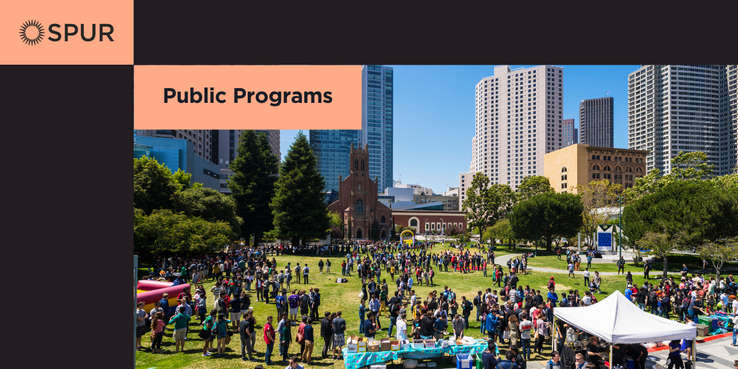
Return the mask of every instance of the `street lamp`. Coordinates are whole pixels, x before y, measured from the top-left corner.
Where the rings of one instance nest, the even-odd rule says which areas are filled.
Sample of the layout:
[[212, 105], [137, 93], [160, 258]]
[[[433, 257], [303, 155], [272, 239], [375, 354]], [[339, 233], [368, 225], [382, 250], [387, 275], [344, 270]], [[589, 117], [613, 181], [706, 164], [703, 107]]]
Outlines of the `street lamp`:
[[622, 205], [624, 201], [624, 199], [621, 194], [617, 197], [617, 201], [619, 205], [619, 237], [618, 241], [619, 249], [619, 258], [622, 258]]
[[427, 217], [425, 220], [424, 229], [425, 227], [424, 237], [424, 241], [426, 242], [426, 246], [428, 242], [427, 240], [428, 222], [427, 223], [428, 219]]
[[442, 238], [442, 243], [445, 236], [445, 229], [444, 222], [442, 218], [438, 218], [441, 220], [441, 232], [443, 237]]
[[539, 208], [537, 203], [535, 206], [536, 213], [535, 220], [535, 240], [534, 257], [537, 257], [537, 246], [538, 242], [537, 231], [537, 224], [538, 214], [538, 210]]

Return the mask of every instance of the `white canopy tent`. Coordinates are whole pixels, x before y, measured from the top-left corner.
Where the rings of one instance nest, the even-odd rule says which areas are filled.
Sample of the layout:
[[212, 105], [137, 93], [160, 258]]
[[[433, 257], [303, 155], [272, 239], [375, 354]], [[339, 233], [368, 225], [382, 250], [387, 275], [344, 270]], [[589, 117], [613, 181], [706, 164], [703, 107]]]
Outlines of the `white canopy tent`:
[[[611, 295], [594, 305], [583, 307], [554, 307], [554, 316], [586, 332], [613, 344], [627, 344], [664, 341], [680, 339], [694, 340], [696, 336], [696, 329], [687, 325], [666, 319], [643, 311], [630, 301], [619, 291], [615, 291]], [[694, 358], [694, 348], [692, 352]]]

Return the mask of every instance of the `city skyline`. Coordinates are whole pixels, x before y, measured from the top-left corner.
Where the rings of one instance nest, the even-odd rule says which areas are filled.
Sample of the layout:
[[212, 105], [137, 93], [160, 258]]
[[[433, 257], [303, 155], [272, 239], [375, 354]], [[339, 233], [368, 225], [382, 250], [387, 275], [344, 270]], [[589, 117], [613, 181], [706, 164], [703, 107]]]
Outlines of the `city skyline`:
[[[469, 163], [472, 156], [470, 143], [475, 134], [475, 114], [474, 109], [475, 87], [479, 81], [494, 74], [494, 68], [499, 65], [479, 66], [425, 66], [387, 65], [394, 70], [394, 163], [393, 179], [408, 183], [419, 184], [431, 188], [437, 193], [445, 191], [447, 187], [458, 187], [459, 173], [469, 171]], [[618, 148], [628, 148], [628, 75], [639, 69], [639, 65], [592, 66], [562, 65], [565, 79], [563, 98], [563, 119], [574, 119], [579, 128], [579, 104], [581, 100], [610, 96], [614, 98], [614, 146]], [[283, 130], [281, 145], [282, 158], [286, 154], [298, 130]], [[511, 69], [535, 67], [542, 64], [527, 65], [510, 65]]]

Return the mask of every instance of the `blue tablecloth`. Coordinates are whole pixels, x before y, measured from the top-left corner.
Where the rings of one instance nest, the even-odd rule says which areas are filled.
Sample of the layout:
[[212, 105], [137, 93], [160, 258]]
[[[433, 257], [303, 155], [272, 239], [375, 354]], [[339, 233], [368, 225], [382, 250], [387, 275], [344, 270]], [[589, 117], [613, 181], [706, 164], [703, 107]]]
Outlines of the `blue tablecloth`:
[[386, 362], [392, 360], [397, 360], [403, 357], [425, 358], [442, 356], [444, 354], [454, 355], [463, 353], [472, 354], [480, 353], [488, 348], [486, 340], [477, 340], [476, 345], [455, 345], [453, 344], [446, 348], [437, 347], [433, 348], [416, 349], [412, 348], [404, 349], [397, 351], [363, 352], [359, 353], [348, 353], [346, 347], [343, 348], [344, 362], [347, 369], [356, 369], [374, 364]]

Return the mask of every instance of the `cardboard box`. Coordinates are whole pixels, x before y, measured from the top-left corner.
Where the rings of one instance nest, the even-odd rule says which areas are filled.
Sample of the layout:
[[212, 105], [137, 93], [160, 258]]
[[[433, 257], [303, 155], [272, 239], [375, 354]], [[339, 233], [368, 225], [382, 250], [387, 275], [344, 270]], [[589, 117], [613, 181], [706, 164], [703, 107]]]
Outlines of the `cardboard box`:
[[425, 339], [424, 342], [425, 348], [435, 348], [436, 346], [436, 340], [434, 339]]
[[380, 338], [380, 343], [381, 351], [391, 351], [391, 342], [389, 338], [382, 338], [381, 340]]
[[697, 324], [696, 327], [697, 332], [697, 336], [701, 336], [704, 337], [709, 335], [709, 327], [706, 325], [701, 324]]
[[386, 369], [386, 364], [374, 364], [376, 365], [371, 365], [370, 369]]
[[420, 339], [414, 339], [413, 342], [413, 348], [417, 349], [421, 349], [425, 348], [424, 340]]
[[401, 347], [400, 341], [395, 340], [391, 340], [393, 341], [390, 341], [390, 350], [393, 351], [398, 351], [402, 348]]
[[363, 347], [358, 347], [357, 350], [358, 353], [367, 352], [367, 347], [365, 346], [361, 346]]
[[378, 344], [370, 344], [368, 345], [367, 346], [367, 352], [377, 352], [381, 351], [381, 346]]

